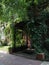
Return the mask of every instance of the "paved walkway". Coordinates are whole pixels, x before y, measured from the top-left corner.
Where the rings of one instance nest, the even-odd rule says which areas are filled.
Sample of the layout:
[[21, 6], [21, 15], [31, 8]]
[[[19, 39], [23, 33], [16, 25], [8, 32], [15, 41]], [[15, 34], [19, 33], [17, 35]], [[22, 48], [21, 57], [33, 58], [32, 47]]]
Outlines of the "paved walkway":
[[[42, 62], [40, 61], [33, 60], [24, 58], [24, 57], [17, 56], [9, 54], [5, 52], [3, 53], [4, 52], [0, 52], [0, 65], [42, 65]], [[45, 65], [45, 64], [44, 63], [44, 65]]]

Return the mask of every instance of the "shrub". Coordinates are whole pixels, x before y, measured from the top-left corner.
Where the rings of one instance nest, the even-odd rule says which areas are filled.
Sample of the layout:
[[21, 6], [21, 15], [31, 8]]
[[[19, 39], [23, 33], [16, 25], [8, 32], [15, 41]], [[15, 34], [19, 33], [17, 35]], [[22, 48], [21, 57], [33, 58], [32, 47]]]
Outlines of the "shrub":
[[49, 39], [48, 37], [45, 41], [45, 45], [44, 43], [45, 49], [47, 49], [49, 52]]

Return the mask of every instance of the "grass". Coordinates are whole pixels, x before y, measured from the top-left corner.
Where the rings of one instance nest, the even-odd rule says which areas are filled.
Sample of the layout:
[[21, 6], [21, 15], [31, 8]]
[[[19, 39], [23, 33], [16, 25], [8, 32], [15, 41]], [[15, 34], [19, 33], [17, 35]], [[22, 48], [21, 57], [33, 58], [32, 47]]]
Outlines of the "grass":
[[8, 50], [9, 46], [0, 46], [0, 51], [4, 51], [8, 52]]

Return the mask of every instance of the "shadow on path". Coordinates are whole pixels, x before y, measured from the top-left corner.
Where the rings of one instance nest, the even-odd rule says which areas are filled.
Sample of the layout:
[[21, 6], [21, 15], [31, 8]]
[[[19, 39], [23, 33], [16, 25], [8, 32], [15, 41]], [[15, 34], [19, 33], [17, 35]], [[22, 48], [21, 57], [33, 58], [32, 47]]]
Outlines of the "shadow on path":
[[32, 59], [27, 59], [23, 57], [12, 55], [2, 51], [2, 53], [0, 50], [0, 65], [40, 65], [41, 63], [41, 61], [31, 60]]

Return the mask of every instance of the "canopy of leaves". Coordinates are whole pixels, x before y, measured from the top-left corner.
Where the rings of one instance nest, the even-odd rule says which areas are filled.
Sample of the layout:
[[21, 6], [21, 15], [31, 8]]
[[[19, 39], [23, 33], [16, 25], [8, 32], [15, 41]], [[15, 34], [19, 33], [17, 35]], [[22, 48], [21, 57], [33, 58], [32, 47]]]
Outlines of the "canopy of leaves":
[[27, 20], [28, 18], [27, 11], [28, 13], [27, 9], [31, 4], [31, 3], [35, 5], [38, 5], [44, 2], [48, 2], [48, 0], [0, 0], [0, 19], [7, 22], [7, 21], [11, 21], [22, 20]]
[[[30, 22], [27, 24], [27, 27], [28, 27], [27, 31], [29, 32], [31, 38], [33, 43], [34, 43], [34, 47], [39, 50], [39, 47], [41, 49], [41, 47], [42, 45], [40, 43], [42, 43], [44, 38], [44, 39], [45, 42], [46, 37], [44, 37], [46, 34], [47, 33], [47, 26], [46, 23], [45, 23], [48, 17], [49, 17], [49, 6], [48, 5], [49, 5], [49, 0], [0, 0], [0, 20], [8, 22], [9, 20], [10, 22], [15, 22], [17, 20], [21, 21], [22, 20], [24, 21], [24, 20], [28, 20], [29, 19]], [[12, 33], [13, 34], [13, 39], [15, 41], [15, 37], [16, 35], [15, 35], [15, 29], [13, 29], [13, 33]], [[48, 6], [48, 7], [47, 7]], [[43, 36], [44, 35], [44, 36]], [[42, 40], [41, 39], [42, 39]]]
[[0, 16], [1, 14], [0, 19], [1, 19], [5, 21], [14, 21], [20, 19], [20, 20], [29, 18], [27, 16], [27, 9], [26, 9], [30, 2], [31, 1], [26, 2], [26, 0], [1, 0], [0, 3]]

